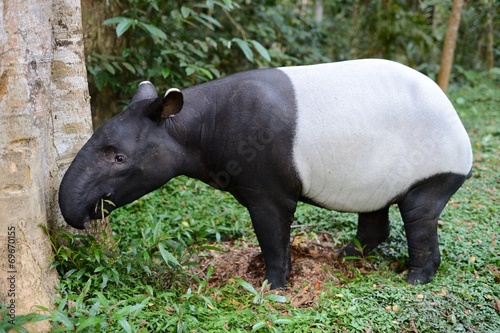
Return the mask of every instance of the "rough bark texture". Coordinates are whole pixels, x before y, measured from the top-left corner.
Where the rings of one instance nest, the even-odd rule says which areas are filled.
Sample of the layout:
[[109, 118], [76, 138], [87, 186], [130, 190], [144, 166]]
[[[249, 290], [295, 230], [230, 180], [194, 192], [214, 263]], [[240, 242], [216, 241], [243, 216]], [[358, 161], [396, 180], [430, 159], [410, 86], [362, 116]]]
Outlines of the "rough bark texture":
[[92, 126], [90, 114], [89, 97], [83, 49], [82, 26], [80, 4], [79, 0], [54, 0], [53, 5], [53, 57], [51, 65], [51, 101], [53, 149], [55, 149], [54, 160], [50, 162], [54, 169], [48, 202], [52, 204], [50, 212], [56, 214], [49, 217], [53, 227], [60, 226], [66, 227], [67, 225], [61, 217], [57, 203], [57, 190], [64, 173], [78, 151], [88, 139], [92, 132]]
[[464, 0], [454, 0], [451, 14], [448, 25], [447, 31], [445, 37], [442, 53], [440, 70], [438, 76], [437, 83], [445, 93], [448, 87], [449, 79], [453, 62], [454, 52], [456, 44], [462, 9]]
[[[56, 199], [57, 189], [63, 172], [74, 155], [91, 133], [90, 113], [84, 63], [81, 31], [80, 2], [76, 0], [30, 1], [4, 0], [0, 5], [0, 168], [0, 279], [0, 301], [15, 307], [11, 314], [19, 315], [36, 311], [35, 304], [51, 308], [53, 303], [57, 278], [56, 272], [49, 269], [52, 255], [48, 237], [40, 226], [53, 227], [62, 223]], [[50, 327], [48, 322], [25, 326], [31, 332], [47, 332]]]

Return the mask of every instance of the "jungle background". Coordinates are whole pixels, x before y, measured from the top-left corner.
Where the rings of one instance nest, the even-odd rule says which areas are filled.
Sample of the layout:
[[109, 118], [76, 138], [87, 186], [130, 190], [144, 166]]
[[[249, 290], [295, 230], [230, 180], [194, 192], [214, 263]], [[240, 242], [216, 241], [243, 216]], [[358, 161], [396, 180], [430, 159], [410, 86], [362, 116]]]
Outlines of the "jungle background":
[[[239, 71], [262, 67], [301, 65], [360, 58], [378, 58], [391, 59], [408, 65], [436, 79], [440, 67], [443, 43], [448, 26], [453, 0], [345, 0], [327, 1], [323, 0], [279, 1], [248, 0], [194, 1], [128, 0], [117, 2], [83, 0], [82, 7], [86, 62], [89, 78], [94, 125], [97, 126], [127, 105], [139, 82], [150, 79], [162, 92], [171, 87], [183, 88]], [[494, 0], [469, 0], [462, 8], [451, 81], [456, 83], [465, 82], [469, 71], [488, 71], [494, 66], [494, 58], [500, 54], [498, 21], [497, 11], [500, 4]]]

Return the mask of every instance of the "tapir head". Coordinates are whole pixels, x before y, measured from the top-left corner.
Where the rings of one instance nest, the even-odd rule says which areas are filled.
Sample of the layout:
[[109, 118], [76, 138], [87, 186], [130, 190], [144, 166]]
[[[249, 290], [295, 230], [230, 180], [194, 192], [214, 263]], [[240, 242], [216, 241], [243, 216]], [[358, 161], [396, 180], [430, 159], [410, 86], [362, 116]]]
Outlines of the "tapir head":
[[171, 137], [168, 130], [169, 122], [164, 120], [177, 114], [183, 107], [183, 94], [177, 89], [170, 89], [162, 96], [158, 97], [155, 87], [149, 82], [142, 82], [127, 109], [109, 120], [96, 130], [93, 135], [78, 153], [63, 178], [59, 189], [59, 203], [62, 214], [68, 224], [81, 230], [89, 220], [102, 218], [116, 208], [124, 205], [156, 189], [178, 174], [178, 167], [181, 163], [182, 149], [178, 141]]

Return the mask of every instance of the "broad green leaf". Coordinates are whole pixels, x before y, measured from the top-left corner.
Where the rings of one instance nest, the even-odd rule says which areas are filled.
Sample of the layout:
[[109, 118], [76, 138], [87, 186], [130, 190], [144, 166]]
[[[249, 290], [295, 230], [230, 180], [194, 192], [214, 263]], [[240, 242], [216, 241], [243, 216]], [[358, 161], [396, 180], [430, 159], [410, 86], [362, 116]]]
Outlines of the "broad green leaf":
[[100, 285], [101, 290], [105, 288], [107, 285], [109, 279], [108, 274], [104, 273], [102, 275], [102, 280], [101, 287]]
[[284, 296], [272, 294], [270, 294], [266, 296], [265, 295], [265, 299], [281, 303], [285, 303], [287, 302], [287, 298]]
[[220, 28], [222, 28], [222, 24], [216, 19], [212, 17], [202, 13], [201, 12], [200, 17], [201, 17], [207, 21]]
[[158, 246], [161, 255], [166, 263], [169, 264], [171, 263], [175, 265], [176, 266], [180, 266], [180, 264], [176, 258], [164, 247], [163, 243], [159, 243]]
[[70, 320], [66, 314], [58, 310], [54, 310], [52, 313], [56, 321], [61, 323], [65, 325], [65, 328], [69, 330], [73, 330], [74, 329], [74, 325], [73, 324]]
[[116, 316], [120, 318], [128, 315], [143, 308], [146, 305], [142, 304], [135, 304], [137, 305], [132, 305], [126, 306], [116, 312]]
[[167, 78], [170, 75], [171, 71], [171, 70], [167, 68], [163, 68], [162, 67], [161, 72], [163, 78]]
[[181, 13], [184, 18], [188, 18], [191, 12], [191, 9], [185, 6], [182, 6], [181, 9]]
[[196, 69], [210, 79], [213, 79], [213, 76], [211, 72], [203, 68], [199, 67]]
[[93, 326], [94, 326], [101, 323], [105, 320], [103, 317], [98, 316], [96, 317], [91, 317], [84, 320], [81, 323], [78, 327], [76, 331], [77, 332], [79, 332], [88, 327]]
[[261, 44], [257, 41], [253, 40], [251, 40], [251, 42], [257, 51], [263, 58], [269, 62], [271, 61], [271, 58], [266, 48]]
[[111, 18], [104, 21], [103, 24], [107, 25], [118, 24], [119, 24], [125, 20], [127, 20], [130, 18], [120, 17], [113, 17], [115, 18]]
[[152, 37], [162, 39], [160, 40], [165, 40], [167, 37], [165, 33], [161, 30], [154, 26], [144, 23], [140, 23], [140, 26], [149, 33]]
[[116, 72], [114, 68], [110, 63], [106, 62], [104, 62], [103, 65], [108, 72], [114, 75]]
[[118, 322], [125, 331], [125, 332], [129, 333], [132, 333], [132, 328], [130, 324], [125, 318], [122, 318], [118, 320]]
[[127, 62], [123, 62], [122, 65], [128, 70], [132, 73], [135, 74], [136, 72], [135, 68], [129, 63]]
[[107, 307], [109, 306], [109, 302], [107, 298], [104, 296], [102, 292], [96, 291], [95, 294], [98, 298], [99, 302], [105, 307]]
[[247, 42], [239, 38], [233, 38], [233, 42], [234, 40], [238, 45], [244, 54], [247, 59], [251, 62], [253, 62], [253, 53]]
[[65, 279], [66, 278], [69, 277], [76, 271], [77, 271], [76, 269], [72, 269], [68, 271], [64, 274]]
[[135, 20], [129, 19], [125, 19], [119, 23], [116, 28], [116, 33], [118, 37], [122, 36], [132, 25], [134, 21]]
[[255, 295], [258, 295], [258, 293], [254, 287], [249, 283], [241, 279], [235, 279], [236, 282], [242, 287], [248, 291]]
[[252, 326], [252, 331], [256, 331], [266, 326], [267, 325], [265, 321], [262, 321], [257, 323]]

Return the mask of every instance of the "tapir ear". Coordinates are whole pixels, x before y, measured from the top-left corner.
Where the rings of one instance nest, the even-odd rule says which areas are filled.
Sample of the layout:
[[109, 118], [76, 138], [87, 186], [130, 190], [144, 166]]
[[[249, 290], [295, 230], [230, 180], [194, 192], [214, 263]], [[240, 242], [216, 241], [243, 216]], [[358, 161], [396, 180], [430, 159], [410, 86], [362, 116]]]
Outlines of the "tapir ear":
[[144, 111], [147, 116], [152, 120], [159, 123], [163, 120], [167, 118], [175, 116], [176, 114], [180, 112], [183, 106], [183, 95], [181, 91], [175, 87], [171, 89], [167, 90], [164, 96], [158, 98], [150, 104], [146, 110]]
[[147, 81], [144, 81], [140, 83], [138, 88], [132, 99], [131, 103], [133, 103], [141, 100], [150, 99], [154, 99], [158, 97], [158, 95], [155, 87], [151, 82]]
[[183, 106], [183, 94], [179, 89], [175, 88], [170, 88], [172, 89], [167, 90], [163, 98], [162, 105], [162, 111], [161, 116], [163, 119], [174, 116], [180, 112]]

